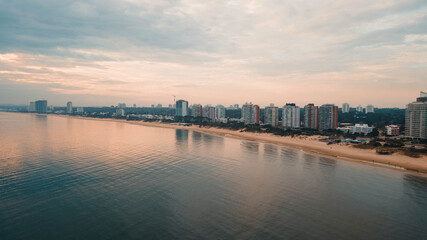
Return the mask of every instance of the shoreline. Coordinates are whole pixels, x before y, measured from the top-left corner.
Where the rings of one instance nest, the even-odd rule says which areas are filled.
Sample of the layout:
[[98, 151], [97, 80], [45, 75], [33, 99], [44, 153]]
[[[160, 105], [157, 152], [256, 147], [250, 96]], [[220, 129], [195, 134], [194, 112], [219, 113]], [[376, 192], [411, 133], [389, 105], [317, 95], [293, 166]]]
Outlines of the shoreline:
[[277, 145], [300, 150], [307, 154], [354, 162], [366, 165], [413, 173], [427, 174], [427, 156], [422, 156], [419, 158], [414, 158], [396, 153], [389, 155], [378, 155], [375, 150], [361, 149], [354, 148], [350, 145], [338, 144], [327, 145], [323, 142], [318, 141], [319, 136], [299, 136], [295, 137], [285, 136], [279, 136], [268, 133], [261, 133], [243, 132], [213, 127], [200, 127], [197, 125], [185, 126], [169, 123], [154, 122], [134, 121], [128, 121], [124, 119], [100, 118], [64, 115], [48, 114], [50, 116], [54, 116], [66, 118], [72, 118], [126, 123], [143, 126], [176, 129], [184, 129], [219, 136], [243, 140], [254, 141]]

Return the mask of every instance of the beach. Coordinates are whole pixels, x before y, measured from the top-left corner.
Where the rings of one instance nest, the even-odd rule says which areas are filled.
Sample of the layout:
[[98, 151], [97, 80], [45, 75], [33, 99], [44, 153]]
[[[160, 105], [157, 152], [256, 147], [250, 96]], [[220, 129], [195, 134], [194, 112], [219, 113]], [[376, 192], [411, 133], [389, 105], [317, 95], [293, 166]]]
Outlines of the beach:
[[362, 164], [393, 169], [395, 170], [427, 173], [427, 156], [422, 156], [418, 158], [414, 158], [398, 153], [394, 153], [391, 155], [380, 155], [376, 153], [375, 149], [361, 149], [355, 148], [350, 145], [340, 144], [334, 144], [328, 145], [324, 142], [319, 141], [320, 136], [294, 136], [296, 137], [274, 135], [269, 133], [262, 133], [244, 132], [213, 127], [200, 127], [197, 125], [185, 126], [174, 123], [151, 122], [137, 121], [129, 121], [122, 119], [112, 119], [108, 118], [104, 119], [75, 116], [57, 115], [53, 116], [78, 118], [91, 120], [120, 122], [151, 127], [169, 128], [176, 129], [185, 129], [213, 135], [234, 138], [251, 141], [255, 141], [283, 146], [301, 150], [309, 154], [328, 157], [336, 159], [357, 162]]

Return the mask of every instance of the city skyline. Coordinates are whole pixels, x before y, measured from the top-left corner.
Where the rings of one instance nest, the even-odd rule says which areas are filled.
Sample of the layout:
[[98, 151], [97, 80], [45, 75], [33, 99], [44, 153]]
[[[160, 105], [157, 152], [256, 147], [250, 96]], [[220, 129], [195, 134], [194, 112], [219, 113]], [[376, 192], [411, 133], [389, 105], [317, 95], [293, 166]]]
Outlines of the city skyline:
[[[293, 102], [300, 106], [311, 102], [317, 105], [332, 103], [339, 105], [346, 102], [353, 106], [372, 104], [379, 107], [405, 107], [419, 91], [425, 91], [427, 71], [426, 1], [384, 1], [276, 2], [218, 1], [201, 4], [192, 1], [162, 2], [109, 1], [100, 3], [95, 1], [66, 1], [59, 3], [48, 1], [1, 1], [0, 6], [0, 26], [2, 30], [0, 57], [0, 104], [25, 104], [35, 99], [46, 98], [56, 106], [68, 101], [83, 106], [113, 105], [119, 102], [142, 105], [153, 103], [170, 104], [174, 96], [204, 105], [211, 103], [229, 105], [249, 100], [263, 106]], [[222, 102], [216, 102], [220, 93]]]

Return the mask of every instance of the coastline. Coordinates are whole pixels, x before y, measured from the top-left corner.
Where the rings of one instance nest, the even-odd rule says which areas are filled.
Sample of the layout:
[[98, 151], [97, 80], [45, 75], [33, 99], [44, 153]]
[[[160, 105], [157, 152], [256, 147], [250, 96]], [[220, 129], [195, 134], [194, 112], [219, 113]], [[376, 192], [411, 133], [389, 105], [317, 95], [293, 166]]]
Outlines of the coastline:
[[233, 130], [210, 127], [199, 127], [198, 125], [186, 126], [168, 123], [135, 121], [128, 121], [124, 119], [97, 118], [63, 115], [48, 115], [60, 117], [102, 121], [118, 122], [151, 127], [155, 127], [177, 129], [185, 129], [199, 132], [214, 135], [244, 140], [254, 141], [278, 145], [290, 148], [301, 150], [308, 154], [327, 157], [335, 159], [356, 162], [362, 164], [391, 169], [400, 171], [404, 171], [427, 174], [427, 156], [422, 156], [419, 158], [413, 158], [397, 153], [390, 155], [380, 155], [371, 149], [360, 149], [354, 148], [350, 145], [338, 144], [327, 145], [323, 142], [318, 141], [319, 136], [299, 136], [295, 137], [285, 136], [279, 136], [268, 133], [262, 133], [242, 132]]

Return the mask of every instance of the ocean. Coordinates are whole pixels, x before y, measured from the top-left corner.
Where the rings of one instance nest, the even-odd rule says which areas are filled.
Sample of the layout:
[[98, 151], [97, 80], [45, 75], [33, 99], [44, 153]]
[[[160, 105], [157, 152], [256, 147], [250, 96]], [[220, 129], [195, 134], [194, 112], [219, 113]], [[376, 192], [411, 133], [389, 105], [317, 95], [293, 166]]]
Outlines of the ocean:
[[120, 122], [95, 120], [45, 115], [10, 113], [0, 112], [0, 240], [33, 239], [427, 239], [427, 178], [420, 175], [307, 154], [299, 150], [268, 144], [205, 134], [194, 131], [149, 127]]

